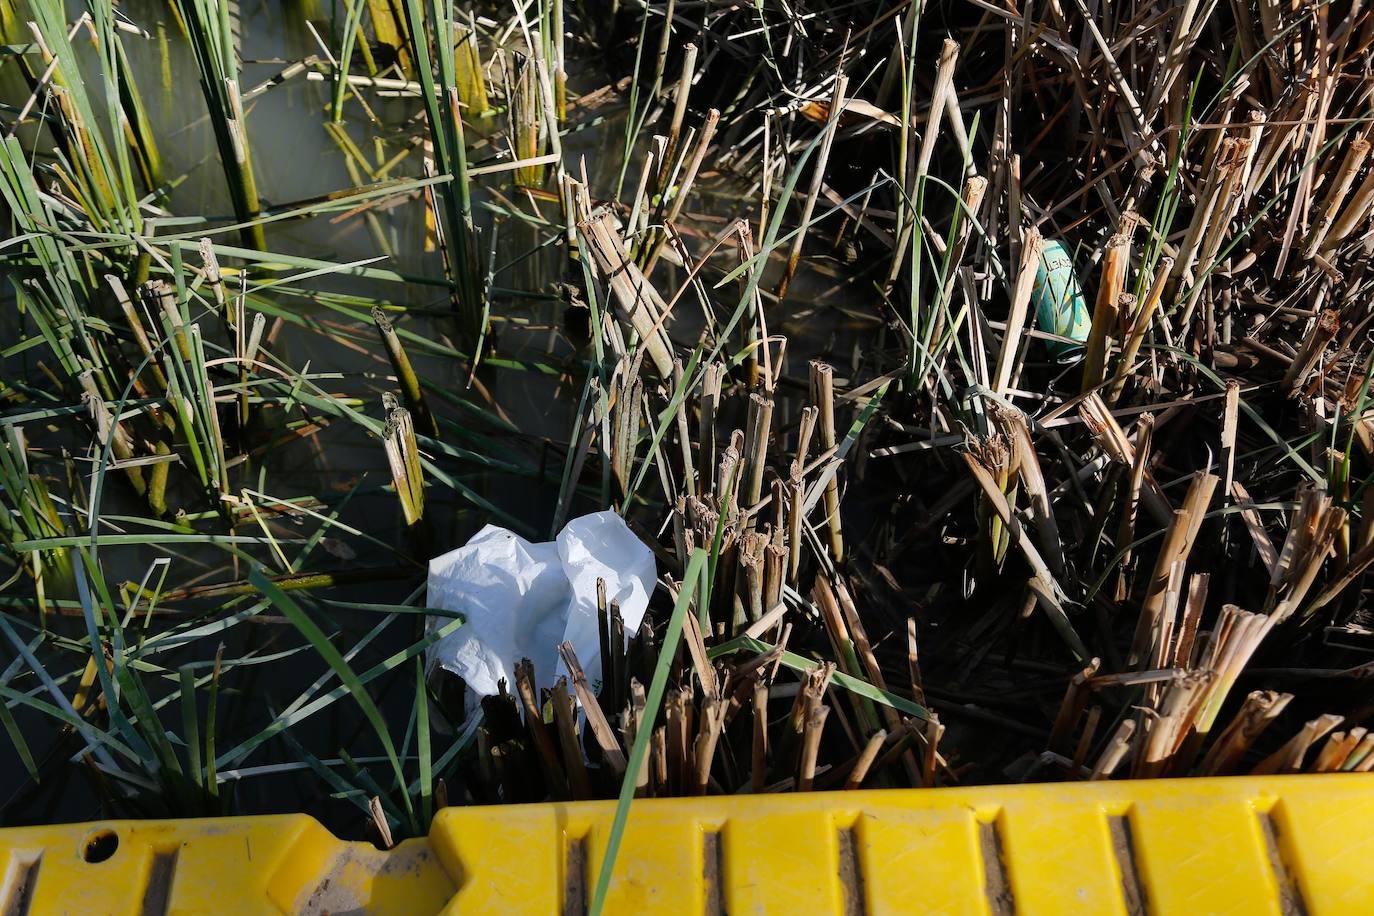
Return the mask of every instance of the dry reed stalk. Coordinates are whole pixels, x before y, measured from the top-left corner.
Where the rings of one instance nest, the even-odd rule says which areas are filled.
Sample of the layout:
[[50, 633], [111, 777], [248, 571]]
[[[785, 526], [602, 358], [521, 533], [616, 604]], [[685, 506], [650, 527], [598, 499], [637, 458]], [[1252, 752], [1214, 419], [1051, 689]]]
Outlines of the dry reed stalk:
[[[968, 452], [987, 473], [993, 485], [1009, 507], [1014, 504], [1016, 493], [1010, 486], [1012, 478], [1012, 452], [1005, 435], [999, 432], [980, 439], [974, 439], [969, 442]], [[1000, 517], [985, 506], [980, 506], [979, 513], [982, 524], [981, 548], [994, 565], [1000, 568], [1005, 558], [1009, 535]]]
[[1053, 512], [1052, 498], [1035, 447], [1029, 425], [1024, 414], [999, 409], [993, 412], [1013, 448], [1013, 468], [1025, 489], [1031, 509], [1030, 518], [1048, 566], [1056, 576], [1062, 575], [1067, 567], [1058, 525]]
[[1281, 387], [1285, 393], [1291, 395], [1297, 392], [1305, 383], [1308, 376], [1321, 360], [1327, 346], [1340, 331], [1340, 311], [1333, 309], [1327, 309], [1322, 311], [1303, 340], [1302, 345], [1282, 380]]
[[166, 334], [176, 345], [176, 350], [182, 360], [191, 361], [191, 351], [180, 309], [178, 306], [175, 289], [170, 285], [160, 280], [154, 280], [144, 285], [141, 290], [147, 307], [155, 315], [160, 313], [163, 317]]
[[1302, 768], [1302, 763], [1308, 749], [1343, 721], [1342, 715], [1324, 714], [1307, 722], [1297, 734], [1275, 752], [1264, 759], [1251, 770], [1251, 775], [1267, 775], [1299, 772]]
[[1248, 694], [1243, 704], [1226, 728], [1215, 741], [1200, 765], [1198, 776], [1225, 775], [1235, 772], [1240, 761], [1256, 740], [1278, 716], [1292, 699], [1292, 694], [1283, 694], [1270, 690], [1257, 690]]
[[763, 478], [767, 463], [767, 455], [774, 404], [773, 398], [764, 393], [755, 393], [750, 395], [746, 427], [745, 454], [748, 460], [747, 487], [745, 494], [745, 503], [750, 506], [757, 504], [762, 496]]
[[1118, 324], [1117, 301], [1123, 289], [1129, 261], [1130, 237], [1119, 233], [1108, 240], [1102, 261], [1101, 276], [1094, 308], [1091, 328], [1086, 345], [1081, 390], [1088, 393], [1103, 382], [1108, 350], [1112, 334]]
[[438, 438], [439, 432], [437, 423], [427, 404], [420, 381], [388, 316], [381, 308], [373, 306], [372, 317], [400, 387], [404, 405], [409, 411], [418, 431], [431, 438]]
[[[894, 254], [885, 287], [891, 290], [902, 270], [917, 222], [917, 202], [923, 193], [924, 180], [928, 171], [946, 108], [945, 97], [953, 92], [953, 77], [959, 54], [959, 43], [947, 37], [943, 42], [931, 94], [929, 113], [920, 148], [913, 163], [910, 141], [904, 139], [908, 153], [908, 161], [898, 161], [902, 195], [898, 202]], [[915, 132], [917, 98], [913, 91], [910, 100], [911, 107], [907, 118], [910, 130]]]
[[1071, 679], [1054, 721], [1047, 746], [1050, 751], [1063, 754], [1067, 748], [1070, 735], [1082, 715], [1092, 691], [1089, 681], [1096, 675], [1101, 661], [1095, 657], [1088, 665], [1076, 673]]
[[671, 344], [663, 325], [668, 313], [668, 307], [630, 257], [608, 211], [603, 209], [584, 215], [577, 225], [599, 273], [608, 283], [611, 289], [618, 317], [638, 335], [661, 377], [671, 379], [673, 361]]
[[[986, 178], [974, 175], [967, 178], [961, 192], [961, 206], [956, 216], [958, 223], [957, 233], [949, 254], [949, 270], [937, 301], [942, 305], [950, 302], [958, 275], [958, 271], [973, 233], [973, 227], [987, 190], [988, 182]], [[940, 307], [930, 337], [932, 351], [940, 348], [945, 329], [946, 309]], [[1012, 208], [1012, 213], [1019, 212], [1016, 208]]]
[[641, 220], [647, 221], [648, 213], [651, 208], [649, 198], [649, 181], [655, 159], [655, 154], [652, 150], [646, 154], [634, 195], [631, 199], [631, 208], [623, 236], [627, 246], [632, 245], [632, 239], [639, 230]]
[[725, 709], [725, 701], [719, 697], [714, 698], [708, 697], [704, 702], [699, 719], [699, 731], [694, 744], [695, 771], [691, 795], [705, 795], [709, 782], [712, 763], [714, 759], [717, 745], [721, 736]]
[[821, 188], [835, 135], [839, 126], [840, 116], [844, 108], [848, 77], [840, 74], [836, 79], [830, 103], [830, 110], [807, 195], [803, 204], [802, 216], [791, 247], [783, 273], [774, 292], [779, 300], [784, 299], [797, 269], [802, 247]]
[[1163, 296], [1174, 259], [1165, 255], [1160, 261], [1155, 277], [1146, 295], [1132, 315], [1124, 333], [1125, 342], [1117, 362], [1117, 370], [1105, 401], [1112, 406], [1118, 401], [1132, 372], [1133, 365]]
[[721, 113], [713, 107], [707, 113], [698, 139], [682, 179], [674, 192], [675, 196], [667, 218], [668, 223], [673, 223], [678, 219], [687, 198], [690, 193], [703, 161], [712, 144]]
[[1039, 233], [1033, 229], [1028, 229], [1025, 234], [1020, 260], [1004, 334], [996, 362], [993, 378], [993, 393], [1004, 396], [1010, 383], [1027, 317], [1042, 251], [1043, 243]]
[[167, 390], [167, 379], [163, 372], [161, 359], [157, 358], [141, 316], [138, 313], [122, 281], [114, 274], [106, 274], [103, 278], [115, 297], [129, 329], [132, 333], [139, 350], [145, 359], [155, 386], [158, 390]]
[[703, 369], [698, 401], [700, 418], [698, 433], [698, 475], [703, 482], [703, 492], [715, 493], [716, 449], [716, 438], [715, 425], [721, 397], [724, 368], [720, 363], [710, 363]]
[[937, 764], [939, 760], [938, 749], [939, 742], [944, 734], [945, 727], [940, 721], [937, 715], [932, 713], [926, 722], [924, 731], [925, 743], [925, 751], [922, 770], [922, 785], [928, 788], [935, 788], [936, 782]]
[[682, 69], [676, 85], [674, 107], [664, 154], [658, 158], [660, 163], [657, 185], [665, 195], [669, 187], [670, 164], [677, 155], [682, 125], [684, 121], [694, 74], [698, 50], [697, 45], [690, 42], [683, 46], [683, 56]]
[[625, 772], [626, 760], [612, 728], [595, 696], [570, 642], [565, 642], [559, 645], [560, 655], [573, 681], [574, 688], [590, 729], [604, 757], [617, 777]]
[[384, 444], [392, 479], [401, 503], [406, 526], [413, 526], [419, 523], [424, 515], [424, 479], [413, 425], [409, 411], [398, 406], [389, 410], [386, 424], [383, 433]]
[[1151, 452], [1154, 424], [1153, 414], [1144, 413], [1137, 420], [1137, 438], [1133, 463], [1125, 485], [1126, 492], [1115, 542], [1122, 552], [1118, 573], [1117, 600], [1125, 600], [1135, 573], [1135, 556], [1132, 548], [1139, 503], [1147, 472], [1147, 463]]
[[1315, 487], [1305, 485], [1299, 492], [1299, 508], [1295, 513], [1282, 549], [1271, 573], [1269, 592], [1265, 604], [1265, 612], [1274, 617], [1276, 625], [1285, 621], [1300, 606], [1330, 551], [1337, 533], [1345, 526], [1346, 512], [1334, 506], [1329, 495]]
[[[833, 376], [833, 369], [823, 362], [813, 361], [810, 365], [811, 398], [818, 410], [819, 427], [823, 452], [832, 453], [836, 446], [836, 436]], [[824, 500], [832, 561], [838, 566], [842, 565], [845, 558], [839, 507], [838, 474], [831, 476], [825, 487]]]
[[560, 677], [553, 688], [550, 699], [553, 710], [562, 758], [569, 780], [573, 800], [584, 800], [592, 798], [592, 794], [589, 777], [577, 735], [573, 700], [567, 689], [567, 677]]
[[676, 794], [681, 794], [688, 788], [687, 773], [695, 769], [691, 754], [694, 708], [692, 702], [692, 690], [685, 687], [675, 691], [670, 691], [665, 703], [665, 716], [666, 722], [663, 754], [665, 773], [663, 779], [669, 790]]
[[[818, 608], [840, 672], [853, 677], [863, 677], [854, 639], [833, 588], [824, 576], [818, 576], [812, 592], [812, 596]], [[855, 713], [865, 733], [870, 733], [878, 727], [875, 711], [872, 703], [858, 696], [851, 696]]]
[[714, 668], [710, 663], [700, 624], [695, 615], [687, 614], [684, 623], [683, 637], [687, 644], [694, 668], [702, 687], [703, 694], [708, 697], [720, 696], [720, 685]]
[[1216, 675], [1208, 689], [1208, 694], [1198, 714], [1195, 729], [1201, 737], [1209, 733], [1222, 708], [1230, 689], [1273, 625], [1273, 618], [1264, 615], [1248, 613], [1229, 603], [1223, 607], [1221, 616], [1202, 655], [1201, 667]]
[[[1095, 392], [1084, 398], [1078, 409], [1079, 415], [1099, 446], [1110, 458], [1128, 467], [1133, 467], [1136, 459], [1136, 450], [1111, 412]], [[1146, 468], [1141, 491], [1141, 500], [1158, 524], [1168, 527], [1173, 522], [1173, 510], [1162, 490]]]
[[762, 792], [766, 783], [767, 771], [768, 736], [767, 727], [767, 705], [769, 689], [766, 683], [759, 683], [754, 689], [752, 708], [752, 726], [750, 783], [751, 791], [756, 794]]
[[[626, 747], [633, 747], [639, 730], [652, 725], [645, 721], [646, 694], [644, 686], [636, 679], [631, 679], [629, 687], [629, 696], [622, 715], [621, 731], [624, 738]], [[635, 776], [635, 797], [642, 797], [648, 794], [650, 759], [649, 755], [645, 755], [639, 771]]]
[[1360, 727], [1351, 729], [1348, 733], [1333, 732], [1314, 761], [1308, 768], [1308, 772], [1322, 773], [1339, 771], [1355, 748], [1365, 736], [1367, 729]]
[[516, 664], [515, 675], [517, 691], [523, 707], [525, 725], [531, 734], [543, 768], [546, 782], [556, 798], [567, 798], [568, 786], [561, 762], [542, 716], [542, 708], [537, 698], [536, 693], [533, 665], [529, 659], [522, 659]]
[[1324, 238], [1322, 246], [1322, 254], [1330, 253], [1356, 229], [1366, 224], [1374, 206], [1374, 171], [1370, 171], [1363, 180], [1354, 195], [1341, 209]]
[[[96, 383], [94, 370], [86, 370], [77, 377], [83, 392], [83, 398], [91, 417], [96, 433], [96, 441], [108, 449], [114, 458], [113, 466], [118, 467], [134, 460], [135, 456], [132, 436], [122, 422], [113, 416]], [[123, 472], [140, 497], [147, 493], [147, 484], [140, 466], [132, 465], [122, 467]]]
[[907, 622], [907, 649], [908, 673], [914, 701], [920, 706], [926, 707], [927, 703], [923, 687], [923, 680], [921, 676], [917, 646], [915, 619], [908, 617]]
[[1132, 749], [1134, 736], [1137, 726], [1135, 720], [1127, 719], [1122, 721], [1105, 748], [1093, 768], [1089, 779], [1095, 781], [1110, 778]]
[[1003, 494], [997, 487], [991, 475], [968, 450], [960, 453], [987, 499], [990, 507], [1001, 521], [1031, 567], [1034, 576], [1028, 583], [1038, 602], [1046, 611], [1057, 631], [1079, 658], [1085, 662], [1090, 656], [1068, 618], [1061, 600], [1062, 592], [1049, 569], [1015, 517]]
[[1164, 663], [1186, 668], [1193, 666], [1194, 649], [1210, 583], [1210, 575], [1205, 573], [1195, 573], [1190, 578], [1183, 620], [1169, 656]]
[[384, 850], [394, 848], [395, 842], [380, 797], [372, 796], [369, 800], [368, 808], [372, 824], [376, 830], [380, 844]]
[[886, 742], [888, 732], [881, 729], [871, 735], [847, 776], [843, 787], [846, 791], [859, 788], [866, 778], [874, 761]]
[[1254, 503], [1245, 487], [1237, 480], [1232, 480], [1231, 491], [1238, 506], [1242, 507], [1241, 516], [1258, 554], [1267, 571], [1273, 576], [1278, 569], [1279, 555], [1268, 535], [1258, 512], [1254, 507]]
[[1184, 328], [1189, 327], [1197, 305], [1208, 285], [1205, 281], [1216, 264], [1216, 256], [1227, 235], [1227, 228], [1240, 202], [1245, 163], [1248, 159], [1249, 140], [1243, 138], [1235, 139], [1227, 138], [1222, 145], [1219, 164], [1213, 173], [1214, 180], [1210, 186], [1215, 187], [1215, 196], [1208, 199], [1208, 205], [1202, 212], [1204, 218], [1193, 223], [1199, 234], [1195, 237], [1190, 233], [1180, 250], [1186, 270], [1191, 270], [1194, 265], [1201, 265], [1204, 271], [1194, 280], [1177, 327]]
[[1363, 166], [1368, 156], [1371, 144], [1362, 136], [1352, 141], [1323, 203], [1320, 209], [1321, 214], [1309, 233], [1301, 254], [1304, 259], [1312, 259], [1321, 249], [1328, 233], [1336, 222], [1341, 207], [1356, 175]]
[[218, 488], [220, 499], [227, 497], [230, 491], [229, 474], [229, 464], [226, 449], [226, 444], [220, 421], [215, 387], [209, 375], [204, 344], [199, 324], [191, 324], [189, 332], [189, 345], [195, 355], [193, 365], [198, 377], [196, 382], [203, 395], [202, 411], [208, 439], [208, 449], [211, 467], [210, 471]]
[[1221, 454], [1219, 464], [1222, 470], [1222, 496], [1225, 504], [1231, 501], [1237, 439], [1237, 429], [1239, 417], [1240, 385], [1239, 380], [1229, 379], [1226, 384], [1221, 426], [1220, 443]]
[[1168, 683], [1160, 700], [1157, 714], [1146, 717], [1142, 736], [1143, 740], [1132, 773], [1133, 778], [1153, 778], [1166, 775], [1174, 762], [1175, 755], [1186, 738], [1213, 677], [1208, 671], [1191, 671]]
[[794, 587], [797, 583], [803, 546], [802, 529], [805, 513], [804, 509], [805, 489], [800, 473], [794, 464], [792, 475], [785, 485], [785, 490], [789, 500], [787, 539], [788, 563], [787, 582]]
[[211, 289], [217, 311], [231, 328], [235, 318], [227, 307], [227, 298], [221, 270], [211, 242], [209, 238], [203, 238], [198, 241], [198, 252], [202, 261], [202, 274], [207, 284]]
[[1175, 567], [1181, 568], [1186, 563], [1218, 481], [1216, 475], [1201, 473], [1195, 475], [1182, 508], [1175, 512], [1159, 550], [1155, 566], [1147, 587], [1127, 663], [1142, 667], [1150, 667], [1151, 646], [1157, 645], [1158, 636], [1166, 618], [1172, 618], [1176, 605], [1177, 595], [1170, 592], [1169, 585], [1176, 575]]
[[1367, 732], [1343, 764], [1341, 770], [1355, 772], [1368, 772], [1374, 769], [1374, 733]]
[[1355, 553], [1351, 554], [1340, 574], [1335, 579], [1328, 583], [1314, 600], [1304, 607], [1304, 618], [1308, 618], [1343, 593], [1346, 588], [1363, 576], [1374, 563], [1374, 540], [1369, 540], [1366, 535], [1364, 543]]
[[1095, 705], [1089, 708], [1085, 723], [1074, 753], [1068, 772], [1077, 777], [1081, 774], [1097, 730], [1102, 714], [1102, 706]]
[[797, 791], [810, 791], [813, 785], [816, 772], [816, 766], [822, 732], [830, 710], [828, 706], [819, 705], [807, 714], [802, 741], [801, 759], [798, 768]]
[[[691, 191], [702, 163], [713, 140], [720, 115], [719, 111], [713, 108], [708, 111], [700, 135], [692, 148], [691, 158], [687, 162], [683, 176], [679, 182], [674, 171], [672, 182], [664, 188], [664, 194], [672, 193], [672, 203], [663, 222], [670, 227], [676, 223]], [[648, 249], [649, 253], [643, 260], [643, 271], [646, 276], [652, 275], [667, 236], [664, 232], [656, 232]]]
[[797, 443], [791, 466], [796, 474], [800, 475], [807, 464], [811, 442], [819, 415], [819, 408], [809, 405], [802, 408], [798, 422]]

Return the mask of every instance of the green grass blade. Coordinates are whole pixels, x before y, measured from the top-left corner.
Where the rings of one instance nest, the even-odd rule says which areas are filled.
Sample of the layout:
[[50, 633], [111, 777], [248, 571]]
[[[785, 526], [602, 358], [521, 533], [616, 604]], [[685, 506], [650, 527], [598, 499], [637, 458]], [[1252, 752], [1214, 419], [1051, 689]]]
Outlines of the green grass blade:
[[702, 577], [707, 558], [706, 551], [697, 547], [689, 558], [682, 585], [666, 630], [645, 703], [644, 718], [637, 730], [617, 802], [615, 813], [589, 911], [592, 916], [601, 916], [634, 793], [637, 776], [647, 753], [654, 722], [662, 702], [671, 663], [681, 636], [686, 613]]
[[[291, 597], [268, 579], [258, 566], [251, 571], [249, 579], [274, 606], [292, 622], [348, 689], [377, 734], [394, 771], [398, 784], [405, 784], [400, 762], [384, 719], [360, 679], [319, 627]], [[408, 793], [403, 793], [403, 800], [412, 831], [418, 833], [418, 826], [415, 822], [414, 811]]]

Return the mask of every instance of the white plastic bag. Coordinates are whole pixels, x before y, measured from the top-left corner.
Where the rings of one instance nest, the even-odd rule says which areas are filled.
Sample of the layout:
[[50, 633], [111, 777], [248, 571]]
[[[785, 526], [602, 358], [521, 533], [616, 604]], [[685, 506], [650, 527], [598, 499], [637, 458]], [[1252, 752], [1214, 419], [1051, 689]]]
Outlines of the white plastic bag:
[[[601, 666], [597, 613], [597, 579], [604, 579], [608, 601], [618, 602], [628, 636], [639, 628], [655, 583], [656, 569], [653, 552], [634, 535], [615, 512], [605, 511], [580, 517], [568, 523], [554, 542], [531, 543], [506, 529], [488, 524], [464, 546], [429, 561], [427, 607], [463, 614], [464, 625], [428, 649], [428, 661], [461, 676], [477, 697], [497, 694], [499, 680], [505, 677], [513, 693], [515, 664], [522, 658], [532, 659], [539, 686], [551, 686], [564, 669], [556, 647], [563, 641], [571, 642], [592, 686], [599, 687]], [[430, 618], [432, 628], [445, 620]]]

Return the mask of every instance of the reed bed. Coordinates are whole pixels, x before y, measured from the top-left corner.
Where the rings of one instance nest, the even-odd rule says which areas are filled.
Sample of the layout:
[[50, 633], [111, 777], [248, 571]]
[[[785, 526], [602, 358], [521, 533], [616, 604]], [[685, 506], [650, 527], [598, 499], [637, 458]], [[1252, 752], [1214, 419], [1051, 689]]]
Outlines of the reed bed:
[[[619, 797], [622, 816], [633, 797], [1347, 770], [1374, 767], [1371, 612], [1370, 425], [1371, 12], [1358, 5], [1223, 2], [889, 5], [539, 4], [499, 11], [406, 0], [297, 11], [306, 54], [264, 62], [244, 54], [228, 4], [178, 2], [154, 23], [92, 1], [77, 18], [33, 0], [2, 4], [10, 82], [0, 183], [9, 222], [0, 403], [2, 717], [25, 779], [3, 808], [7, 819], [47, 817], [74, 776], [112, 813], [218, 813], [272, 808], [286, 785], [340, 828], [390, 846], [449, 804]], [[581, 512], [610, 507], [656, 550], [661, 586], [638, 632], [604, 599], [598, 607], [603, 678], [593, 684], [569, 643], [555, 672], [521, 662], [500, 694], [470, 705], [459, 682], [425, 664], [427, 647], [464, 621], [423, 615], [424, 562], [491, 521], [540, 538]], [[176, 123], [208, 121], [231, 215], [188, 207], [176, 189], [199, 164], [133, 104], [161, 22], [197, 61], [199, 108]], [[267, 191], [257, 111], [290, 97], [350, 184]]]

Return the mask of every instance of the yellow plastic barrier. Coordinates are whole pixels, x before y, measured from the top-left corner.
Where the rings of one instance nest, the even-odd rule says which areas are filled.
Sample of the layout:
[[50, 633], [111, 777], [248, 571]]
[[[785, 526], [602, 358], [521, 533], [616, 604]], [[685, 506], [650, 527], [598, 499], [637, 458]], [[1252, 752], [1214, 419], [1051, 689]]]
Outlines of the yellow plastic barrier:
[[[724, 913], [1211, 914], [1374, 914], [1374, 774], [1338, 774], [657, 800], [633, 803], [607, 907], [607, 913]], [[409, 840], [388, 852], [338, 840], [305, 815], [191, 821], [126, 821], [0, 830], [0, 914], [379, 913], [585, 913], [613, 814], [613, 802], [444, 809], [427, 839]]]

